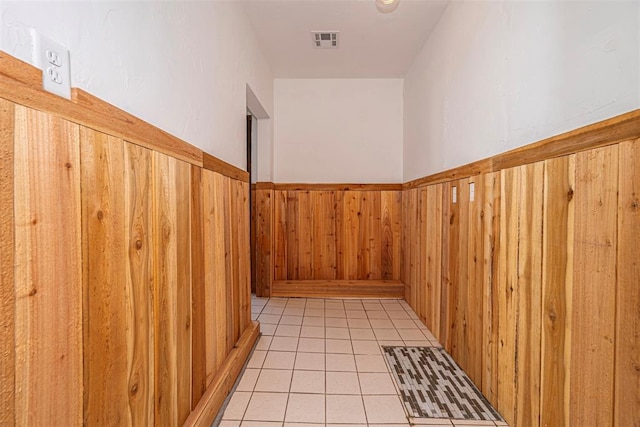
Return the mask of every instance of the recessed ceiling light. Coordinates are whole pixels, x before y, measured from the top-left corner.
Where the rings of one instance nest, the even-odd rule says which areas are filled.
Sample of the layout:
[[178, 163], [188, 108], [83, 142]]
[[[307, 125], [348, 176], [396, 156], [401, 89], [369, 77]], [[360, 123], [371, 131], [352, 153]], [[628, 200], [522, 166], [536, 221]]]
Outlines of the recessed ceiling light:
[[384, 13], [388, 13], [392, 12], [398, 7], [399, 1], [400, 0], [376, 0], [376, 6], [379, 12]]

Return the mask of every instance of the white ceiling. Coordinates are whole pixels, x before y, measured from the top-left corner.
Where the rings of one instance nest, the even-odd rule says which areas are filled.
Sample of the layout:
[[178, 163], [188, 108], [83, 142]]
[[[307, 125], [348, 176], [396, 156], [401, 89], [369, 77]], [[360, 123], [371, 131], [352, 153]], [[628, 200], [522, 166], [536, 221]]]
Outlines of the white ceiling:
[[[276, 78], [399, 78], [403, 77], [446, 8], [450, 0], [401, 0], [397, 10], [388, 14], [382, 14], [376, 9], [375, 0], [243, 0], [247, 15]], [[340, 31], [340, 49], [313, 49], [311, 31]]]

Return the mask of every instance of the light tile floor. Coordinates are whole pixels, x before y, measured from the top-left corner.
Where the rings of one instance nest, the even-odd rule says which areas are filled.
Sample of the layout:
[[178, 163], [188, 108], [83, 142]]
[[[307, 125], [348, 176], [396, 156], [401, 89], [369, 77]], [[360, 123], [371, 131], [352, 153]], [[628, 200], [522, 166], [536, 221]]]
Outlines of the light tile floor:
[[347, 299], [257, 298], [252, 297], [252, 316], [259, 321], [262, 334], [237, 387], [224, 412], [220, 427], [278, 426], [282, 427], [323, 426], [384, 426], [388, 427], [418, 425], [465, 426], [484, 426], [507, 425], [502, 423], [455, 420], [408, 419], [381, 351], [381, 345], [440, 346], [429, 330], [419, 321], [416, 315], [405, 301], [388, 299]]

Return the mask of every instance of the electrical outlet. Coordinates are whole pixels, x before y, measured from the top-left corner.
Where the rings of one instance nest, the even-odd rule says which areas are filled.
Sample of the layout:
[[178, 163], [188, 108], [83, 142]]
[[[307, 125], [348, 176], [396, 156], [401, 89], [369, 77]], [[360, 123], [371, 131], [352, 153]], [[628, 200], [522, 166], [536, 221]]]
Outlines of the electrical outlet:
[[469, 199], [472, 203], [475, 199], [475, 184], [476, 183], [472, 182], [470, 183], [469, 184]]
[[457, 187], [453, 186], [455, 187], [452, 187], [452, 203], [456, 204], [457, 202]]
[[32, 29], [32, 34], [34, 50], [33, 58], [36, 66], [42, 70], [43, 78], [43, 88], [47, 91], [67, 99], [71, 99], [70, 62], [69, 50], [67, 48]]

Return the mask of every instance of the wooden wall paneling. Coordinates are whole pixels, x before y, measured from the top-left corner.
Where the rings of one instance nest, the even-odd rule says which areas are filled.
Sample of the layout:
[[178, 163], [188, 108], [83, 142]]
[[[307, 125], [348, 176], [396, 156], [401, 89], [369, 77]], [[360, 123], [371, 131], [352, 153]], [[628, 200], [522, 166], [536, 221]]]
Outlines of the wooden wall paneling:
[[130, 422], [129, 411], [128, 345], [126, 332], [128, 325], [126, 307], [128, 288], [122, 285], [126, 282], [126, 253], [128, 244], [125, 239], [124, 178], [124, 149], [122, 140], [82, 127], [80, 131], [81, 188], [82, 204], [83, 292], [84, 297], [83, 310], [84, 402], [84, 421], [91, 425], [116, 424], [121, 421]]
[[483, 192], [482, 199], [478, 198], [478, 202], [482, 201], [483, 257], [484, 268], [482, 285], [483, 293], [482, 307], [483, 313], [482, 325], [483, 329], [482, 356], [482, 392], [494, 406], [498, 406], [498, 331], [499, 295], [498, 288], [499, 278], [500, 226], [501, 186], [500, 173], [490, 173], [482, 176]]
[[458, 235], [457, 244], [457, 254], [452, 254], [455, 258], [451, 265], [455, 266], [455, 271], [453, 283], [455, 290], [455, 304], [451, 307], [454, 311], [455, 320], [452, 326], [455, 339], [452, 346], [453, 354], [457, 355], [459, 364], [465, 371], [470, 372], [469, 365], [469, 333], [472, 326], [469, 321], [469, 278], [468, 266], [469, 248], [469, 188], [468, 179], [457, 180], [457, 201], [454, 205], [454, 212], [457, 207], [456, 219], [453, 225]]
[[396, 241], [395, 233], [396, 229], [395, 225], [397, 212], [394, 198], [395, 192], [382, 191], [381, 196], [381, 276], [383, 280], [399, 279], [399, 277], [394, 277], [394, 264], [398, 258], [394, 258], [399, 246]]
[[[226, 317], [222, 323], [226, 326], [225, 336], [226, 346], [225, 352], [219, 361], [223, 362], [225, 357], [230, 353], [234, 345], [234, 322], [237, 317], [236, 312], [236, 308], [233, 303], [235, 289], [234, 285], [237, 279], [233, 256], [234, 256], [233, 227], [234, 222], [233, 211], [233, 190], [230, 179], [222, 175], [220, 178], [222, 182], [222, 190], [223, 204], [217, 205], [219, 210], [222, 205], [221, 211], [223, 216], [223, 230], [225, 254], [224, 262], [225, 276], [225, 283], [222, 287], [221, 293], [225, 296], [219, 301], [223, 301], [226, 306]], [[217, 266], [218, 270], [222, 266]]]
[[343, 231], [342, 235], [344, 244], [344, 253], [343, 260], [345, 279], [350, 280], [354, 280], [358, 279], [358, 247], [359, 243], [358, 239], [360, 223], [359, 219], [360, 211], [360, 201], [359, 192], [355, 191], [345, 191], [343, 197], [343, 212], [344, 216], [343, 225]]
[[438, 184], [426, 187], [427, 193], [426, 232], [426, 258], [422, 261], [426, 263], [426, 275], [427, 297], [425, 317], [427, 326], [437, 338], [439, 338], [440, 326], [441, 276], [442, 244], [442, 185]]
[[274, 216], [273, 222], [274, 228], [272, 236], [273, 240], [273, 244], [267, 242], [261, 243], [265, 245], [271, 245], [272, 253], [274, 267], [273, 280], [287, 280], [288, 247], [287, 243], [288, 239], [287, 195], [287, 191], [279, 191], [275, 190], [273, 193], [273, 200], [274, 206], [272, 209]]
[[[251, 302], [250, 251], [249, 202], [248, 198], [249, 192], [249, 183], [235, 180], [239, 192], [237, 199], [239, 210], [238, 214], [239, 226], [239, 233], [237, 237], [240, 244], [239, 261], [240, 274], [239, 289], [239, 329], [236, 342], [240, 339], [241, 335], [251, 322]], [[268, 271], [272, 272], [273, 269], [271, 265]]]
[[[391, 220], [393, 235], [393, 250], [392, 255], [393, 265], [392, 280], [400, 280], [401, 262], [401, 252], [402, 242], [401, 238], [402, 210], [402, 191], [394, 191], [391, 195], [391, 203], [390, 201], [391, 209]], [[387, 197], [389, 197], [388, 194], [383, 192], [382, 194], [383, 200]]]
[[231, 296], [232, 319], [233, 328], [231, 332], [231, 345], [228, 351], [235, 345], [240, 336], [241, 303], [242, 297], [242, 288], [244, 272], [242, 266], [241, 258], [244, 236], [242, 236], [243, 224], [248, 210], [243, 210], [242, 196], [242, 187], [240, 182], [227, 178], [230, 191], [229, 196], [230, 213], [229, 217], [230, 221], [230, 229], [228, 233], [231, 240], [231, 251], [230, 256], [232, 268], [232, 282], [229, 284], [232, 291]]
[[[279, 234], [273, 230], [274, 202], [277, 203], [282, 200], [274, 200], [274, 190], [268, 189], [265, 190], [261, 189], [256, 191], [255, 203], [256, 207], [256, 220], [254, 223], [256, 231], [255, 258], [256, 264], [255, 268], [256, 272], [256, 295], [262, 297], [268, 297], [270, 294], [272, 279], [275, 270], [276, 276], [282, 271], [283, 261], [273, 261], [274, 255], [280, 259], [285, 259], [285, 254], [276, 252], [272, 253], [273, 246], [279, 249], [284, 249], [284, 245], [275, 246], [283, 242], [283, 238], [282, 227]], [[279, 215], [281, 209], [276, 208], [278, 218], [285, 218]], [[276, 230], [278, 225], [283, 226], [276, 219]]]
[[226, 257], [227, 259], [225, 232], [226, 227], [225, 218], [225, 176], [203, 169], [202, 174], [203, 202], [204, 244], [210, 252], [205, 258], [205, 302], [207, 309], [205, 313], [206, 357], [206, 384], [208, 388], [227, 354], [226, 336], [227, 332], [227, 315], [226, 292], [227, 278]]
[[615, 368], [614, 425], [640, 425], [640, 285], [640, 263], [637, 256], [637, 245], [640, 232], [640, 140], [623, 142], [619, 148], [619, 195], [618, 204], [617, 287]]
[[[468, 354], [467, 367], [469, 376], [480, 389], [482, 382], [482, 355], [483, 321], [483, 288], [484, 266], [484, 251], [483, 204], [483, 175], [469, 179], [467, 196], [468, 204], [468, 245], [467, 268], [468, 281], [467, 296], [466, 337], [465, 342]], [[473, 188], [473, 200], [471, 194], [471, 184]]]
[[15, 376], [15, 405], [16, 425], [77, 425], [83, 422], [83, 376], [82, 343], [82, 278], [80, 167], [79, 148], [79, 126], [51, 115], [16, 105], [15, 110], [14, 192], [15, 196], [15, 293], [16, 297], [15, 336], [16, 341]]
[[418, 271], [417, 275], [418, 279], [416, 296], [417, 300], [416, 306], [418, 310], [415, 312], [424, 324], [426, 321], [426, 307], [429, 296], [427, 290], [427, 223], [427, 214], [430, 207], [428, 204], [426, 187], [418, 188], [418, 200], [419, 204], [418, 211], [419, 215], [417, 219], [417, 227], [416, 234], [419, 241], [419, 246], [418, 261], [417, 265]]
[[[466, 237], [466, 231], [463, 237], [461, 234], [461, 219], [462, 191], [462, 181], [455, 181], [451, 183], [448, 204], [449, 202], [449, 219], [448, 223], [449, 233], [449, 238], [448, 253], [442, 255], [448, 257], [447, 269], [442, 271], [444, 271], [446, 275], [446, 281], [448, 288], [448, 298], [447, 305], [449, 324], [448, 323], [449, 333], [448, 331], [449, 338], [446, 349], [458, 361], [462, 343], [463, 325], [462, 312], [458, 313], [461, 295], [466, 295], [466, 291], [461, 293], [460, 283], [461, 263], [466, 262], [466, 255], [461, 259], [461, 255], [466, 248], [462, 248], [463, 244], [461, 239]], [[453, 197], [454, 191], [456, 194], [456, 200], [454, 204]], [[464, 370], [464, 361], [461, 365]], [[466, 213], [466, 206], [463, 211]], [[466, 246], [466, 238], [464, 243]]]
[[[256, 199], [257, 195], [256, 184], [251, 184], [250, 189], [250, 198], [249, 196], [250, 204], [250, 244], [251, 256], [250, 260], [251, 278], [251, 292], [257, 294], [257, 273], [258, 255], [257, 238], [256, 233], [258, 228]], [[270, 214], [274, 214], [271, 210]], [[271, 244], [267, 245], [271, 247]]]
[[298, 192], [292, 191], [287, 191], [287, 212], [286, 216], [287, 220], [287, 231], [288, 235], [287, 242], [287, 278], [291, 279], [295, 278], [299, 278], [299, 258], [298, 254], [299, 250], [299, 239], [300, 233], [298, 229], [299, 225], [299, 211]]
[[15, 244], [14, 237], [15, 233], [14, 212], [14, 147], [15, 105], [0, 98], [0, 234], [2, 238], [0, 242], [0, 352], [3, 362], [0, 366], [0, 425], [13, 425], [15, 421], [15, 292], [14, 286]]
[[310, 280], [314, 278], [313, 269], [313, 236], [312, 229], [313, 225], [312, 220], [315, 210], [311, 202], [311, 196], [309, 191], [303, 191], [298, 193], [298, 280]]
[[345, 192], [339, 191], [334, 192], [335, 206], [335, 240], [336, 262], [336, 278], [346, 278], [346, 272], [345, 274], [346, 265], [345, 258], [346, 260], [345, 233]]
[[153, 158], [154, 186], [154, 199], [153, 218], [154, 238], [155, 330], [156, 339], [155, 343], [156, 423], [182, 424], [191, 411], [191, 315], [190, 208], [190, 166], [186, 163], [159, 153], [154, 153]]
[[539, 185], [544, 182], [544, 161], [520, 167], [520, 199], [518, 241], [518, 276], [517, 343], [517, 373], [517, 425], [538, 425], [540, 421], [540, 383], [541, 307], [542, 265], [543, 186]]
[[571, 155], [545, 161], [544, 181], [543, 254], [542, 262], [541, 339], [540, 424], [544, 426], [569, 425], [569, 382], [571, 307], [573, 272], [574, 191], [575, 185], [575, 155]]
[[407, 221], [409, 210], [408, 203], [410, 191], [408, 190], [402, 191], [401, 198], [401, 244], [400, 253], [401, 257], [400, 280], [402, 282], [406, 285], [408, 282], [408, 268], [409, 264], [408, 259], [408, 243], [409, 239], [408, 224], [408, 219]]
[[331, 280], [336, 279], [337, 262], [336, 249], [336, 243], [335, 192], [315, 191], [311, 193], [311, 201], [315, 210], [313, 218], [313, 263], [314, 279], [325, 280]]
[[614, 365], [616, 254], [617, 234], [618, 146], [610, 146], [576, 154], [574, 262], [575, 267], [572, 299], [570, 401], [570, 423], [577, 425], [591, 424], [606, 425], [613, 423]]
[[206, 342], [206, 311], [211, 308], [206, 299], [204, 228], [204, 212], [202, 178], [203, 169], [192, 165], [191, 170], [191, 254], [192, 276], [192, 403], [192, 409], [194, 409], [206, 390], [206, 359], [207, 353]]
[[450, 261], [449, 255], [451, 242], [452, 241], [450, 224], [452, 220], [451, 200], [452, 184], [448, 182], [441, 184], [442, 188], [442, 218], [440, 223], [441, 227], [442, 248], [441, 253], [441, 289], [440, 312], [440, 322], [439, 341], [445, 349], [450, 349], [451, 344], [450, 325], [451, 320], [449, 307], [450, 303], [450, 290], [451, 286], [449, 277]]
[[418, 302], [416, 296], [418, 279], [417, 274], [418, 270], [417, 266], [418, 262], [418, 254], [417, 249], [418, 239], [416, 235], [418, 225], [417, 221], [419, 213], [418, 212], [418, 199], [419, 189], [414, 189], [409, 192], [409, 219], [408, 217], [409, 223], [408, 229], [409, 237], [408, 247], [409, 253], [409, 265], [408, 288], [409, 292], [405, 297], [413, 309], [416, 307]]
[[368, 225], [369, 247], [369, 265], [367, 278], [371, 280], [382, 280], [382, 207], [381, 192], [377, 191], [367, 191], [370, 204], [370, 212]]
[[130, 417], [132, 425], [150, 425], [154, 424], [155, 372], [154, 343], [154, 314], [153, 271], [152, 210], [153, 206], [152, 191], [152, 154], [150, 150], [128, 143], [124, 143], [124, 184], [125, 238], [127, 246], [125, 262], [127, 296], [126, 300], [128, 353], [127, 357], [129, 404]]
[[370, 279], [370, 241], [369, 237], [370, 229], [370, 217], [372, 214], [372, 201], [367, 191], [357, 191], [356, 195], [359, 207], [354, 220], [358, 223], [356, 239], [356, 251], [357, 256], [356, 263], [356, 279]]
[[516, 405], [517, 388], [516, 381], [517, 353], [518, 277], [518, 224], [520, 205], [520, 178], [521, 172], [519, 168], [512, 168], [501, 171], [500, 241], [498, 291], [499, 328], [498, 333], [498, 409], [508, 423], [513, 424], [516, 420]]

